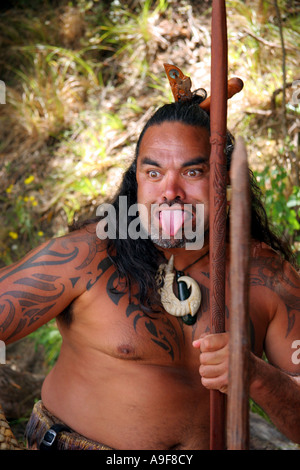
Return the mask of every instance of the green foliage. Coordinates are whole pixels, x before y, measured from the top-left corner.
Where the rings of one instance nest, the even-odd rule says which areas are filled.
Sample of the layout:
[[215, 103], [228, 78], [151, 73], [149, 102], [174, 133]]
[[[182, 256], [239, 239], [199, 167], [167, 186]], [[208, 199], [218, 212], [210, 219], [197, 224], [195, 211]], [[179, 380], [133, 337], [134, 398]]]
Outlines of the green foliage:
[[300, 189], [297, 185], [290, 188], [287, 171], [281, 167], [267, 167], [263, 170], [254, 172], [263, 192], [266, 211], [269, 218], [272, 222], [279, 234], [289, 239], [294, 247], [294, 251], [299, 251], [300, 237]]
[[260, 406], [255, 403], [252, 399], [249, 399], [249, 409], [250, 411], [259, 415], [263, 418], [268, 422], [271, 423], [271, 421], [268, 416]]
[[287, 171], [283, 168], [272, 168], [266, 167], [262, 172], [255, 172], [258, 181], [263, 189], [265, 198], [265, 203], [267, 214], [282, 234], [293, 235], [295, 231], [300, 230], [299, 216], [300, 200], [300, 191], [299, 187], [294, 186], [290, 195], [286, 195], [288, 177], [287, 179]]
[[31, 334], [30, 337], [35, 341], [36, 347], [41, 344], [44, 348], [45, 358], [46, 365], [49, 369], [53, 367], [58, 358], [61, 346], [62, 340], [60, 333], [56, 325], [55, 319], [49, 322]]
[[25, 254], [24, 247], [24, 241], [26, 241], [26, 246], [32, 248], [42, 242], [44, 234], [39, 220], [36, 214], [35, 209], [38, 204], [37, 195], [39, 189], [34, 180], [34, 175], [29, 175], [24, 180], [21, 194], [19, 188], [12, 184], [7, 187], [4, 194], [0, 199], [3, 208], [5, 208], [5, 224], [2, 228], [9, 242], [2, 248], [0, 242], [0, 253], [3, 260], [8, 264], [14, 260], [15, 256], [20, 257]]

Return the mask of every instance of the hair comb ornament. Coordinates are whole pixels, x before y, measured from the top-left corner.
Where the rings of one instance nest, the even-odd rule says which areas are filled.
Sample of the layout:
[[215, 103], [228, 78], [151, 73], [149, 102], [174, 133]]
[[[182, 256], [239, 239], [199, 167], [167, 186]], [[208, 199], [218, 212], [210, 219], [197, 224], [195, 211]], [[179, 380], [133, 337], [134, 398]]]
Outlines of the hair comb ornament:
[[[196, 90], [192, 92], [191, 90], [192, 82], [189, 76], [184, 75], [182, 71], [176, 66], [171, 64], [164, 64], [164, 66], [171, 88], [175, 101], [182, 101], [191, 99], [194, 95], [203, 96], [203, 101], [198, 105], [208, 113], [210, 112], [210, 105], [211, 97], [207, 97], [206, 91], [202, 88]], [[228, 81], [227, 96], [228, 100], [236, 94], [240, 92], [243, 88], [244, 84], [242, 80], [237, 77], [233, 77]]]

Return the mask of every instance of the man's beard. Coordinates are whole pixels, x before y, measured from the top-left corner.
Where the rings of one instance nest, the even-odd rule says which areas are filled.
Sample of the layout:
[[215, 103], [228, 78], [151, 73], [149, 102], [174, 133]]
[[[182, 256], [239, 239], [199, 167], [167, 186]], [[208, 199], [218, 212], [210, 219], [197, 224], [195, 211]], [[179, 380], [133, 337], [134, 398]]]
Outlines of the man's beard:
[[150, 239], [153, 243], [161, 248], [165, 249], [176, 248], [181, 248], [185, 247], [187, 240], [185, 236], [183, 236], [179, 238], [170, 237], [170, 239], [168, 239], [162, 236], [162, 235], [158, 237], [153, 236], [152, 237], [150, 233], [149, 237]]
[[150, 240], [154, 244], [161, 248], [165, 249], [172, 248], [180, 248], [184, 247], [187, 240], [185, 236], [178, 238], [173, 237], [167, 238], [163, 235], [161, 227], [152, 226], [150, 232], [147, 228], [140, 218], [140, 223], [142, 238]]

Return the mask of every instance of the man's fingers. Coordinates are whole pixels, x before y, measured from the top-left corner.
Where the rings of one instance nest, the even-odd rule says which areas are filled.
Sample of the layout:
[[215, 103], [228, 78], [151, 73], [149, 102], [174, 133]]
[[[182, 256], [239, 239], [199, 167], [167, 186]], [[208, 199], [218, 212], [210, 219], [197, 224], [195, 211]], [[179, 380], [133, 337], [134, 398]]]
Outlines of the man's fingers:
[[211, 365], [205, 365], [201, 364], [199, 370], [201, 377], [210, 378], [215, 378], [220, 376], [223, 375], [224, 371], [224, 369], [223, 364]]
[[201, 381], [203, 386], [210, 390], [218, 390], [223, 393], [227, 394], [228, 390], [228, 382], [227, 377], [225, 374], [224, 376], [220, 376], [216, 378], [211, 378], [201, 377]]
[[201, 338], [201, 346], [200, 344], [201, 351], [215, 351], [220, 349], [227, 345], [228, 341], [228, 334], [226, 333], [220, 333], [216, 334], [212, 334], [207, 336], [203, 338]]
[[220, 333], [216, 334], [207, 334], [202, 336], [193, 342], [193, 346], [200, 350], [199, 358], [200, 360], [199, 372], [201, 377], [202, 384], [208, 389], [217, 389], [224, 393], [227, 393], [228, 376], [228, 359], [229, 355], [228, 338], [228, 333]]
[[215, 351], [224, 347], [228, 344], [228, 333], [219, 333], [215, 334], [209, 334], [201, 335], [199, 339], [196, 340], [192, 343], [195, 348], [199, 348], [201, 352], [204, 352]]
[[205, 337], [209, 335], [209, 333], [202, 333], [199, 338], [199, 339], [193, 341], [192, 344], [194, 348], [198, 348], [198, 349], [200, 348], [201, 340]]
[[200, 355], [200, 364], [204, 365], [208, 365], [208, 364], [212, 365], [216, 365], [224, 362], [224, 359], [227, 359], [227, 355], [226, 350], [223, 349], [211, 352], [201, 352]]

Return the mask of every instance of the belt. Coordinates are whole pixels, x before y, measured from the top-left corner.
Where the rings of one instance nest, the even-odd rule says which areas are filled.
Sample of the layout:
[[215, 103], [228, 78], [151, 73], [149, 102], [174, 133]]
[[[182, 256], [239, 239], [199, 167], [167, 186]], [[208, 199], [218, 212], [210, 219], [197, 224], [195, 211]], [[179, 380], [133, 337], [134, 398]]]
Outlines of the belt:
[[60, 424], [54, 424], [48, 429], [44, 435], [39, 448], [41, 450], [55, 450], [57, 445], [57, 440], [59, 433], [64, 432], [62, 431], [71, 432], [71, 431], [67, 426]]

